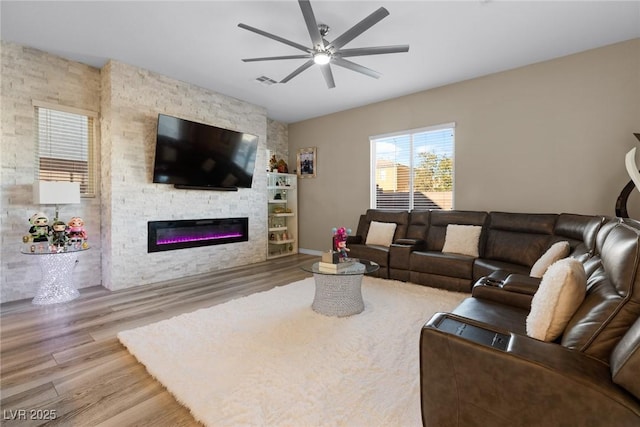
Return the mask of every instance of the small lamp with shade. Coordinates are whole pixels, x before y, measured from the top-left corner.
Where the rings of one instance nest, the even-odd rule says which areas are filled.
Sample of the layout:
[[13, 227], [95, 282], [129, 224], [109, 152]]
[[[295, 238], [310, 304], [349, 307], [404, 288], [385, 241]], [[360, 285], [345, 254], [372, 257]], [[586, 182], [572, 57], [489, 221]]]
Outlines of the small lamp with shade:
[[48, 181], [37, 181], [33, 187], [33, 200], [34, 204], [47, 205], [55, 205], [55, 214], [54, 221], [59, 220], [59, 205], [68, 204], [80, 204], [80, 184], [76, 182]]

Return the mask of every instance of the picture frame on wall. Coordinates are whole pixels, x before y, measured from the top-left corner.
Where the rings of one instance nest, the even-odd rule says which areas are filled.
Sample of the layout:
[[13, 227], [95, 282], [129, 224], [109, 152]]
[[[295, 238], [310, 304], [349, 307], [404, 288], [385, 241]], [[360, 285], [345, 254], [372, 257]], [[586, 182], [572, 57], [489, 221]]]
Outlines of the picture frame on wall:
[[311, 147], [309, 148], [302, 148], [298, 150], [297, 157], [297, 174], [299, 178], [316, 178], [317, 163], [316, 152], [316, 147]]

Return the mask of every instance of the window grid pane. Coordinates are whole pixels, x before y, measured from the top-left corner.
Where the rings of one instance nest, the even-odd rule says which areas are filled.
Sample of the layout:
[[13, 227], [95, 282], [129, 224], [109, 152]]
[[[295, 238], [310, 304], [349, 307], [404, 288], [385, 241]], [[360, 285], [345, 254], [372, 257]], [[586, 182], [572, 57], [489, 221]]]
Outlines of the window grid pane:
[[373, 139], [372, 144], [375, 178], [375, 202], [371, 205], [377, 209], [400, 210], [452, 209], [453, 191], [453, 158], [454, 136], [453, 127], [435, 130], [416, 132], [396, 136]]
[[410, 157], [410, 147], [411, 141], [408, 135], [378, 139], [375, 143], [375, 163], [376, 207], [380, 209], [409, 209], [410, 203], [409, 199]]
[[80, 183], [81, 195], [90, 196], [95, 195], [94, 166], [92, 158], [94, 136], [93, 132], [94, 126], [93, 117], [40, 107], [36, 107], [37, 151], [36, 167], [38, 171], [37, 179], [49, 181], [67, 181]]

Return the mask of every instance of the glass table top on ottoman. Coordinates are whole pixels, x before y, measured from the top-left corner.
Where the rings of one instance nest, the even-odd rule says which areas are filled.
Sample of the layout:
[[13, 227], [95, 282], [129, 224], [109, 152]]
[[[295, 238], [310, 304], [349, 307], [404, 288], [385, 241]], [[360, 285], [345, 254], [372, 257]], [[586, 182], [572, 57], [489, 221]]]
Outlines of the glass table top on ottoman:
[[314, 274], [315, 288], [315, 294], [312, 306], [313, 310], [324, 315], [342, 317], [357, 314], [365, 310], [361, 290], [362, 275], [374, 272], [380, 268], [378, 264], [367, 260], [359, 259], [351, 259], [348, 266], [338, 264], [334, 268], [320, 262], [316, 262], [302, 267], [303, 270]]

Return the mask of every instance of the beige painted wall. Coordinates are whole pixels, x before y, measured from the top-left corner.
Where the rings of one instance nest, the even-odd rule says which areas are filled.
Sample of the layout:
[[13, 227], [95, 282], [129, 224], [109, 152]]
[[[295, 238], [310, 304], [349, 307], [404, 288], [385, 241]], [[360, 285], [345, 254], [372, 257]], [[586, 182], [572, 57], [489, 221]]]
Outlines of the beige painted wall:
[[[369, 207], [370, 156], [369, 151], [369, 136], [451, 122], [456, 122], [455, 175], [455, 209], [524, 212], [565, 212], [614, 215], [616, 197], [629, 179], [624, 167], [624, 154], [639, 143], [631, 133], [640, 131], [640, 38], [630, 41], [414, 94], [289, 125], [290, 162], [294, 165], [297, 149], [317, 146], [317, 178], [301, 180], [299, 187], [300, 248], [311, 250], [327, 250], [330, 243], [330, 229], [339, 226], [356, 228], [359, 215]], [[630, 216], [640, 219], [640, 194], [634, 193], [630, 201]]]

